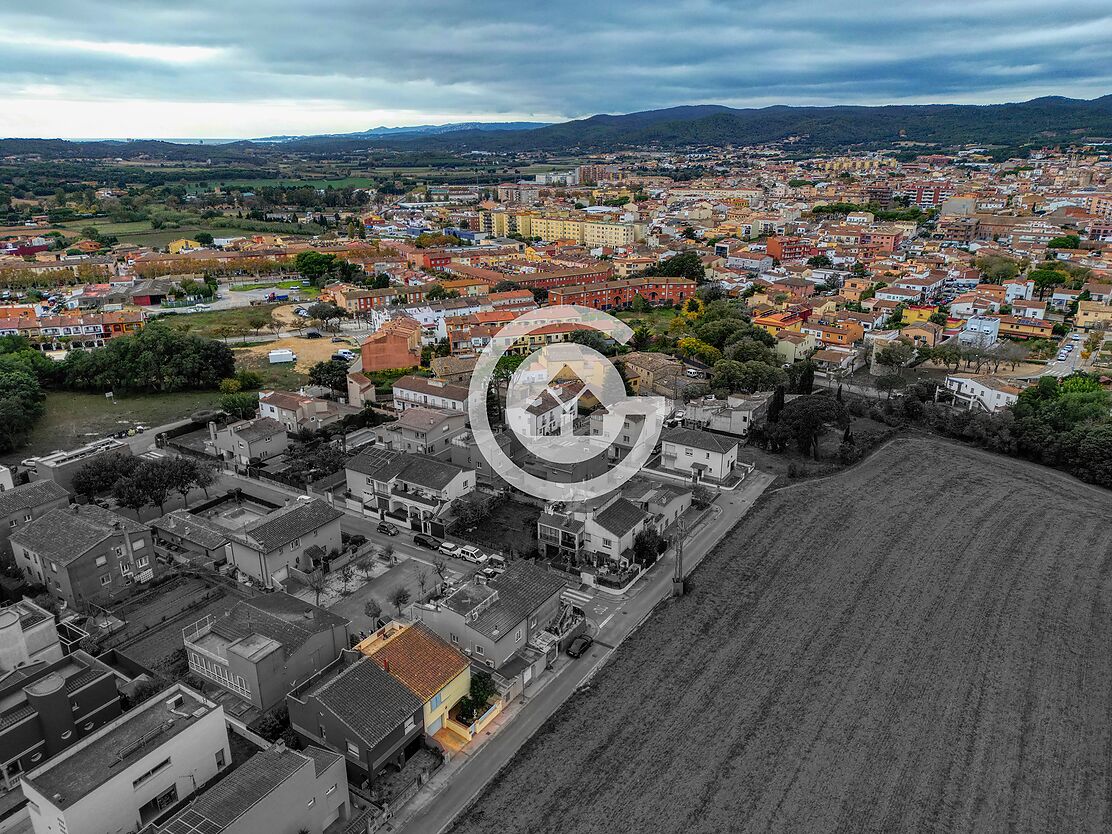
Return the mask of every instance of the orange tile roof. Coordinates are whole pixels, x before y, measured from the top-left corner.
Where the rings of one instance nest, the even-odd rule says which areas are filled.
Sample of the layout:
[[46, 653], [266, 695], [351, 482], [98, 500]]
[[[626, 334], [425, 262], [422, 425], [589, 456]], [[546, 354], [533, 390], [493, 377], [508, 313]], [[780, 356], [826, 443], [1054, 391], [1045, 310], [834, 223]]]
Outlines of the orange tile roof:
[[428, 702], [449, 683], [469, 666], [469, 661], [465, 655], [435, 634], [420, 622], [407, 628], [374, 651], [372, 655], [375, 661], [422, 700]]

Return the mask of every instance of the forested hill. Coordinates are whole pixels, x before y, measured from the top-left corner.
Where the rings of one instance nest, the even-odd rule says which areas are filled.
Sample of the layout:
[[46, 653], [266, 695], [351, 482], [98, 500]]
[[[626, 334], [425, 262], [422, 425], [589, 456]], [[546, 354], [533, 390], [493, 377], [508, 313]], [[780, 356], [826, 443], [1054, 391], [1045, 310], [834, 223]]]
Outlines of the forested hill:
[[718, 145], [746, 145], [776, 142], [795, 137], [798, 144], [823, 150], [855, 146], [891, 146], [901, 141], [928, 143], [946, 147], [968, 144], [1004, 145], [1043, 144], [1112, 138], [1112, 95], [1092, 100], [1042, 98], [1020, 103], [993, 105], [930, 105], [799, 107], [777, 106], [759, 109], [734, 109], [717, 106], [686, 107], [616, 116], [602, 115], [531, 130], [478, 135], [472, 132], [450, 133], [418, 140], [423, 146], [468, 147], [491, 150], [560, 149], [583, 147]]
[[466, 130], [443, 133], [353, 137], [308, 137], [279, 144], [240, 142], [217, 145], [177, 145], [161, 142], [67, 142], [59, 140], [0, 139], [0, 156], [39, 153], [45, 158], [135, 158], [140, 155], [158, 158], [257, 163], [280, 152], [343, 153], [363, 148], [401, 148], [426, 151], [556, 151], [658, 146], [663, 147], [745, 145], [765, 144], [791, 139], [799, 148], [819, 150], [889, 147], [905, 141], [943, 148], [972, 144], [1002, 146], [1042, 145], [1112, 139], [1112, 95], [1090, 100], [1047, 97], [1024, 102], [993, 105], [921, 105], [801, 107], [777, 106], [758, 109], [736, 109], [715, 105], [696, 105], [620, 115], [603, 115], [527, 130]]

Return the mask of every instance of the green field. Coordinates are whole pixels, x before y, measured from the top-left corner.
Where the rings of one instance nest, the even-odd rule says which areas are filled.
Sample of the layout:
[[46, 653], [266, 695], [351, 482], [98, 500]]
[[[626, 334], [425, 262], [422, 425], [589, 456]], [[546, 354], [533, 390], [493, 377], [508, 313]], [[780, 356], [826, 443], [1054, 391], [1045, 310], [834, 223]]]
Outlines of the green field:
[[[254, 326], [250, 322], [251, 318], [259, 314], [270, 316], [275, 308], [284, 305], [275, 303], [221, 310], [185, 314], [177, 313], [167, 315], [161, 321], [192, 334], [215, 338], [256, 335]], [[221, 328], [231, 328], [237, 332], [225, 333]]]
[[308, 375], [296, 370], [294, 364], [271, 364], [266, 353], [250, 353], [247, 349], [249, 345], [237, 345], [232, 349], [235, 356], [237, 370], [249, 370], [258, 373], [262, 378], [261, 388], [288, 391], [295, 391], [308, 383]]
[[332, 179], [304, 179], [292, 178], [217, 181], [211, 181], [205, 185], [210, 189], [218, 185], [227, 189], [253, 189], [267, 187], [275, 187], [298, 188], [306, 187], [317, 188], [367, 188], [374, 187], [376, 182], [373, 178], [354, 176]]
[[644, 313], [638, 313], [631, 311], [622, 311], [617, 313], [616, 317], [635, 329], [643, 324], [655, 332], [662, 333], [668, 332], [669, 326], [677, 313], [675, 309], [668, 307], [658, 307]]
[[121, 242], [159, 248], [164, 247], [171, 241], [183, 238], [189, 238], [200, 232], [207, 232], [216, 237], [232, 237], [249, 236], [259, 233], [250, 230], [234, 228], [226, 228], [188, 224], [173, 228], [154, 229], [148, 220], [117, 223], [100, 220], [86, 220], [70, 221], [62, 225], [66, 229], [78, 234], [84, 228], [95, 227], [100, 234], [116, 236]]
[[66, 392], [51, 392], [46, 395], [45, 414], [22, 445], [0, 458], [5, 463], [17, 462], [30, 456], [42, 455], [58, 449], [73, 448], [138, 424], [153, 427], [187, 418], [195, 411], [216, 406], [220, 397], [215, 391], [152, 395], [120, 396], [110, 400], [102, 394]]

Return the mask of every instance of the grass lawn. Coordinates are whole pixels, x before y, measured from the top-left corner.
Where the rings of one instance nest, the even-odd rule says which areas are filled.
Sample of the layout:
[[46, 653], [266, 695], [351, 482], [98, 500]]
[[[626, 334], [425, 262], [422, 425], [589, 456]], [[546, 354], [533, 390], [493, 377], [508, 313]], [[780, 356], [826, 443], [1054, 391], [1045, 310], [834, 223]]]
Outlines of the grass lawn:
[[303, 291], [303, 294], [315, 290], [319, 295], [319, 290], [313, 287], [307, 287], [302, 285], [301, 280], [291, 280], [275, 282], [267, 282], [240, 284], [228, 287], [229, 291], [236, 292], [274, 288], [279, 289], [299, 289]]
[[636, 312], [629, 310], [618, 312], [616, 317], [635, 329], [643, 324], [655, 332], [662, 333], [667, 333], [670, 324], [677, 314], [677, 310], [666, 307], [657, 307], [643, 313]]
[[221, 329], [225, 327], [231, 328], [237, 331], [228, 335], [253, 336], [256, 332], [250, 321], [256, 315], [272, 316], [275, 309], [284, 305], [276, 303], [253, 306], [186, 314], [180, 313], [169, 314], [162, 320], [173, 326], [184, 329], [188, 332], [212, 338], [220, 338], [225, 335]]
[[262, 378], [262, 389], [295, 390], [308, 383], [308, 375], [297, 370], [294, 363], [270, 364], [267, 354], [272, 347], [269, 343], [265, 351], [254, 351], [250, 345], [233, 348], [237, 370], [250, 370], [259, 373]]
[[73, 448], [137, 424], [152, 427], [186, 418], [193, 412], [217, 405], [219, 396], [216, 392], [205, 391], [152, 395], [117, 396], [111, 401], [102, 394], [65, 392], [51, 392], [46, 395], [45, 414], [22, 445], [2, 458], [2, 462], [11, 462], [61, 449]]

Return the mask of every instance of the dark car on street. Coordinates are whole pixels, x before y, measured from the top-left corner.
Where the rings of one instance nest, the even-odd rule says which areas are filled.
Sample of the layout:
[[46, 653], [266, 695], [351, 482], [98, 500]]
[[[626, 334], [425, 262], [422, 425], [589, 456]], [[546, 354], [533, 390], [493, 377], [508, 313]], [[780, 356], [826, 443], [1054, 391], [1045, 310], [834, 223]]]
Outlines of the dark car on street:
[[441, 543], [441, 541], [432, 536], [425, 534], [418, 534], [414, 536], [414, 544], [434, 550], [439, 550]]
[[569, 645], [566, 652], [569, 657], [578, 658], [588, 651], [594, 641], [591, 636], [583, 634], [574, 638]]
[[394, 525], [388, 522], [383, 521], [378, 524], [376, 528], [378, 532], [391, 536], [397, 536], [400, 530]]

